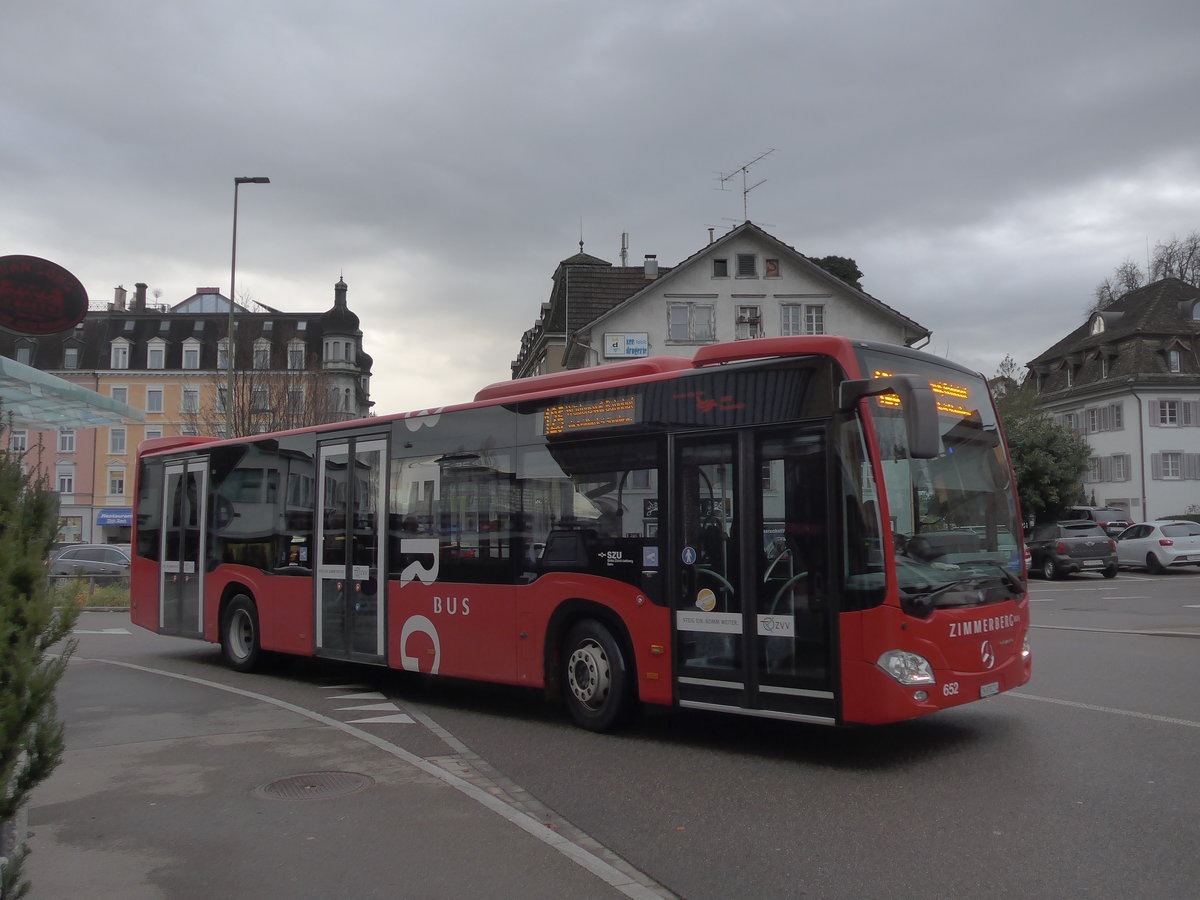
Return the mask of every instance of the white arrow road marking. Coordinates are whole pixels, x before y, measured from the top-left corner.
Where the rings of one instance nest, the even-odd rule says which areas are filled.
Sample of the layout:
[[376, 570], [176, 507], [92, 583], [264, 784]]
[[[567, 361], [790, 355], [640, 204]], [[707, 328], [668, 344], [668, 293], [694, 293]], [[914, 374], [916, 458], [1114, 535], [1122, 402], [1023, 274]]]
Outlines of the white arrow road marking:
[[339, 695], [327, 698], [331, 700], [387, 700], [386, 696], [378, 692], [364, 692], [356, 694], [351, 694]]
[[400, 709], [394, 703], [386, 702], [384, 703], [372, 704], [357, 706], [339, 707], [337, 711], [371, 711], [396, 710]]

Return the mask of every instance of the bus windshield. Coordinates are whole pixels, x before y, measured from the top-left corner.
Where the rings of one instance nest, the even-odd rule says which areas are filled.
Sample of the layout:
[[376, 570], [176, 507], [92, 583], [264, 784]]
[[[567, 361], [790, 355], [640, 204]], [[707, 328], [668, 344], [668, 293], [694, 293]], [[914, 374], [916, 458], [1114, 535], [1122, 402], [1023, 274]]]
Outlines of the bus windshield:
[[1024, 592], [1019, 520], [1010, 467], [985, 380], [981, 377], [921, 360], [877, 352], [866, 356], [874, 374], [916, 374], [929, 378], [938, 405], [941, 449], [934, 459], [910, 458], [905, 425], [895, 395], [885, 395], [869, 402], [878, 440], [884, 491], [896, 556], [896, 580], [902, 605], [912, 614], [927, 615], [937, 608], [980, 605], [1009, 599]]

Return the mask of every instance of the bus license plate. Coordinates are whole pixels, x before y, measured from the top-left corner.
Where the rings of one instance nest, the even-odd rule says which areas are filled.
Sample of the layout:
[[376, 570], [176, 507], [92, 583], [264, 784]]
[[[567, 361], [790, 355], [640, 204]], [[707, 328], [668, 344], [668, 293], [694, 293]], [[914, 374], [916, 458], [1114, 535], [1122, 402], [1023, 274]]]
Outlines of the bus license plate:
[[982, 685], [980, 688], [980, 695], [981, 699], [997, 694], [999, 692], [1000, 686], [999, 682], [993, 682]]

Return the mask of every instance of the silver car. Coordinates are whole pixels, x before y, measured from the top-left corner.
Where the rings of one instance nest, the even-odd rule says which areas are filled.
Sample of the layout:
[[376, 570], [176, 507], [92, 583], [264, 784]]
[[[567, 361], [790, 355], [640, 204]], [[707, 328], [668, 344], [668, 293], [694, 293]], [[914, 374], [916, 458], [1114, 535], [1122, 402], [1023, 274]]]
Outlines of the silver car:
[[1170, 520], [1141, 523], [1130, 526], [1118, 535], [1116, 542], [1119, 565], [1129, 567], [1144, 567], [1156, 575], [1171, 567], [1200, 566], [1200, 523]]
[[129, 577], [131, 554], [129, 544], [79, 544], [68, 546], [50, 559], [48, 568], [51, 575], [108, 576]]

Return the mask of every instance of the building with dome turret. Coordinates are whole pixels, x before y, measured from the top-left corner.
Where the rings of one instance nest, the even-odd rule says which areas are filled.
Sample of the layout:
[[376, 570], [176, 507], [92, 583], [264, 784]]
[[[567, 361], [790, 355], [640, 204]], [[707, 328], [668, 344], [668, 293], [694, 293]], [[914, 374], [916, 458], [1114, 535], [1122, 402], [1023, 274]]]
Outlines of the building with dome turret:
[[348, 308], [346, 282], [338, 278], [332, 307], [322, 312], [287, 312], [246, 300], [234, 305], [235, 332], [232, 415], [227, 415], [230, 301], [215, 287], [198, 287], [193, 295], [173, 305], [147, 301], [147, 284], [138, 283], [132, 296], [122, 287], [115, 288], [113, 300], [91, 310], [75, 328], [55, 334], [30, 336], [0, 330], [0, 354], [145, 411], [145, 421], [86, 429], [61, 428], [51, 432], [17, 428], [10, 433], [14, 449], [29, 449], [29, 464], [41, 466], [59, 492], [63, 541], [120, 542], [129, 541], [136, 450], [142, 440], [181, 434], [209, 434], [224, 438], [229, 418], [235, 435], [262, 433], [369, 416], [372, 359], [363, 349], [359, 317]]

